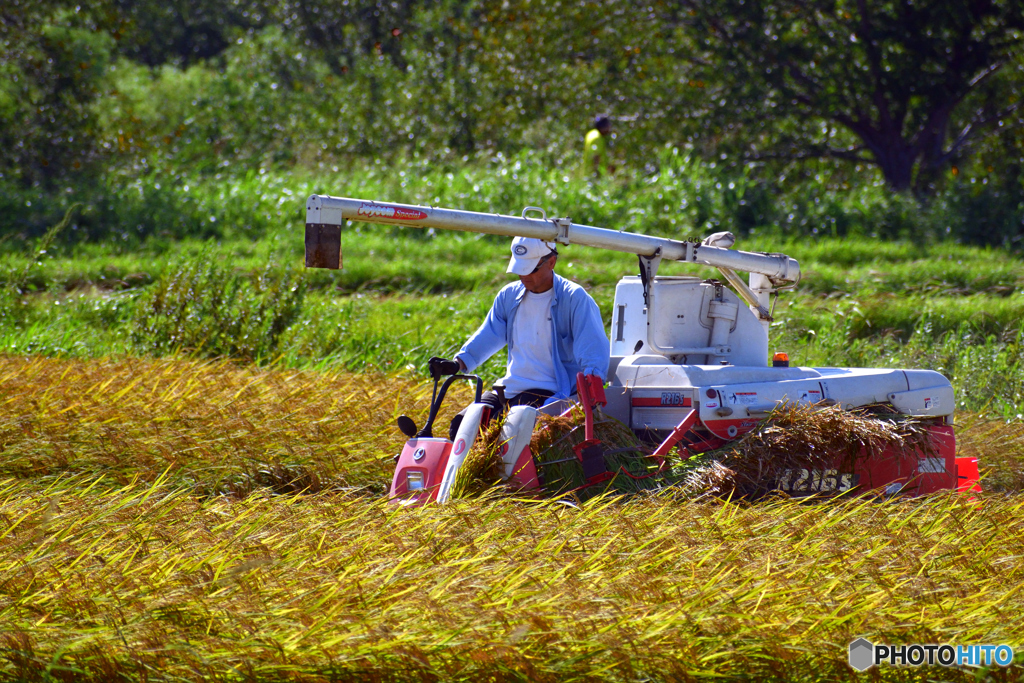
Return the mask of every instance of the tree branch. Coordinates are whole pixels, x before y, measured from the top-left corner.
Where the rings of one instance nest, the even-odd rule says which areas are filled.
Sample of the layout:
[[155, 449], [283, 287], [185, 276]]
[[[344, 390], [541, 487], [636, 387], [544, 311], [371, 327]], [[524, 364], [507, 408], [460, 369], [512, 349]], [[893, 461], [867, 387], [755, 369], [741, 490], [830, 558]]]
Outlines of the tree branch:
[[833, 120], [849, 129], [852, 132], [864, 139], [870, 134], [875, 132], [868, 123], [865, 123], [865, 118], [859, 110], [856, 117], [852, 117], [845, 114], [837, 113], [830, 115]]
[[876, 163], [875, 158], [868, 156], [863, 156], [857, 153], [865, 149], [861, 146], [854, 146], [844, 149], [834, 149], [830, 148], [818, 149], [811, 148], [805, 151], [785, 153], [756, 153], [744, 156], [745, 159], [754, 161], [765, 160], [799, 160], [829, 158], [836, 158], [845, 160], [872, 163]]
[[882, 85], [883, 75], [880, 56], [874, 43], [873, 32], [871, 28], [866, 0], [856, 0], [860, 17], [861, 30], [863, 34], [862, 39], [875, 83], [873, 98], [875, 105], [879, 112], [879, 124], [884, 128], [893, 128], [893, 122], [889, 109], [889, 104], [885, 96]]
[[1005, 64], [1007, 60], [1002, 60], [994, 63], [987, 67], [968, 82], [967, 87], [968, 91], [972, 90], [985, 80], [986, 80], [1002, 68]]
[[940, 165], [945, 163], [954, 157], [975, 132], [984, 128], [992, 125], [1021, 108], [1021, 103], [1018, 102], [986, 118], [976, 118], [969, 122], [961, 131], [949, 149], [941, 154], [936, 161], [936, 165]]

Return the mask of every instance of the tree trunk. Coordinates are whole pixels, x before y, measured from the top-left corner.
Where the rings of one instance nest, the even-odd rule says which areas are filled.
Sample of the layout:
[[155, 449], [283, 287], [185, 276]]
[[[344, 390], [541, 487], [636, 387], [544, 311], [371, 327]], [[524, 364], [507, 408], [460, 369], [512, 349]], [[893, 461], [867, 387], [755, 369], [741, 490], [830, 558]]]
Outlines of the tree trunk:
[[855, 131], [865, 143], [874, 158], [890, 188], [898, 192], [907, 192], [911, 190], [913, 185], [914, 167], [921, 153], [905, 140], [895, 131], [889, 134], [876, 130]]

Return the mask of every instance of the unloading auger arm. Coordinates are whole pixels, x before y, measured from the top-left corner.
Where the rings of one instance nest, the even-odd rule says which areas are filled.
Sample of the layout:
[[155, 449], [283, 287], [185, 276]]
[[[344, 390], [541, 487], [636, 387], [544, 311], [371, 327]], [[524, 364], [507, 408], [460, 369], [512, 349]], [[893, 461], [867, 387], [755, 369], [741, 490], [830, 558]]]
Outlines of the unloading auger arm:
[[[568, 218], [548, 218], [543, 210], [536, 207], [527, 207], [519, 217], [440, 208], [379, 202], [312, 194], [307, 201], [305, 244], [307, 267], [341, 269], [340, 230], [345, 220], [511, 236], [532, 237], [567, 245], [576, 244], [635, 254], [654, 261], [661, 259], [707, 265], [730, 271], [738, 270], [762, 275], [774, 284], [798, 282], [800, 275], [799, 262], [783, 254], [753, 253], [671, 239], [618, 231], [572, 223]], [[541, 217], [528, 217], [533, 212]]]

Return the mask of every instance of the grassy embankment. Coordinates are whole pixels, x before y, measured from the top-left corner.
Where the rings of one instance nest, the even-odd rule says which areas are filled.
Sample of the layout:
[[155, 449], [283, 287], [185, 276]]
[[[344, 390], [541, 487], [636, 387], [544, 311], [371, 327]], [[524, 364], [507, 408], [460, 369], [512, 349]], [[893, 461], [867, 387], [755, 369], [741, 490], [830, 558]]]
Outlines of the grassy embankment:
[[[443, 509], [405, 510], [386, 505], [379, 497], [401, 438], [389, 424], [400, 411], [421, 417], [426, 386], [392, 377], [247, 368], [224, 362], [130, 359], [113, 361], [6, 358], [1, 362], [3, 475], [0, 485], [0, 602], [5, 674], [29, 680], [64, 678], [107, 680], [118, 675], [155, 680], [196, 680], [212, 677], [313, 680], [460, 680], [669, 679], [680, 676], [738, 675], [765, 680], [833, 680], [850, 676], [844, 662], [847, 642], [862, 634], [878, 642], [1007, 642], [1019, 647], [1022, 518], [1019, 492], [1024, 483], [1024, 434], [1018, 424], [977, 420], [959, 429], [963, 452], [980, 454], [1001, 493], [986, 492], [972, 502], [954, 494], [903, 502], [852, 501], [821, 506], [780, 501], [752, 506], [660, 496], [621, 502], [594, 498], [579, 510], [559, 504], [500, 499], [464, 500]], [[881, 679], [973, 679], [973, 673], [878, 670]]]

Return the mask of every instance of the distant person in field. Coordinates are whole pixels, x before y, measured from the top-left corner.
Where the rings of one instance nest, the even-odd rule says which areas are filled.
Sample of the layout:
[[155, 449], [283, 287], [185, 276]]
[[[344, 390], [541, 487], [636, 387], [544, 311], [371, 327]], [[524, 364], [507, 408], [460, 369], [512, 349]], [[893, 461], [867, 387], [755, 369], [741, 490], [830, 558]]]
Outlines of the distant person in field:
[[585, 135], [583, 164], [585, 177], [603, 177], [614, 171], [614, 166], [609, 165], [607, 142], [612, 132], [611, 119], [606, 115], [598, 115], [595, 119], [593, 128]]
[[[503, 398], [494, 392], [485, 393], [481, 401], [490, 405], [492, 416], [501, 413], [507, 406], [528, 405], [536, 407], [555, 400], [569, 398], [576, 390], [576, 376], [580, 372], [606, 378], [610, 354], [609, 343], [598, 306], [584, 288], [554, 273], [558, 253], [555, 244], [534, 238], [515, 237], [511, 245], [511, 257], [506, 272], [518, 275], [518, 281], [510, 283], [501, 289], [483, 323], [452, 360], [434, 357], [428, 362], [432, 374], [445, 375], [472, 371], [506, 346], [508, 350], [506, 375], [499, 383], [505, 387]], [[461, 414], [453, 420], [450, 432], [453, 439], [461, 420]]]

